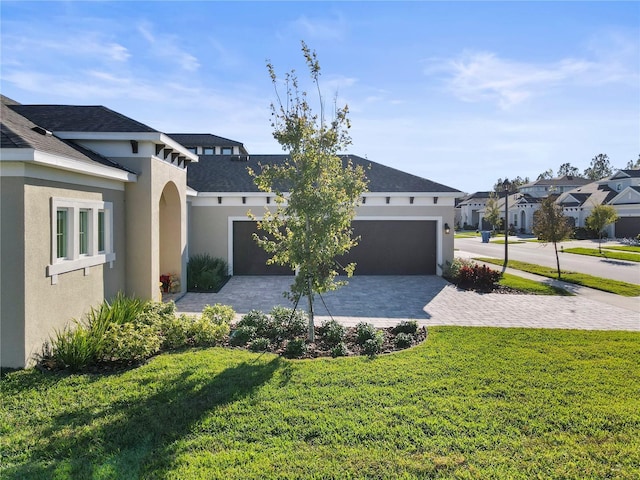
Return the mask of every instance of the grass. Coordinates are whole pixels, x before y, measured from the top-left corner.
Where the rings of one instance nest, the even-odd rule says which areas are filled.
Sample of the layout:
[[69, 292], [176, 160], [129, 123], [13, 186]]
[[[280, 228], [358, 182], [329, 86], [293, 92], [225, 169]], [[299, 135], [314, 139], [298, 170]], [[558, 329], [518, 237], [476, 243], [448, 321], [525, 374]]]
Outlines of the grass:
[[[526, 241], [524, 240], [509, 240], [508, 244], [519, 244], [526, 243]], [[503, 239], [491, 240], [490, 239], [490, 243], [497, 244], [504, 244], [505, 242], [504, 237]]]
[[527, 294], [544, 295], [572, 296], [573, 294], [561, 288], [521, 277], [505, 273], [498, 283], [503, 286], [509, 287]]
[[[565, 271], [561, 270], [561, 279], [566, 282], [584, 286], [624, 296], [640, 296], [640, 285], [609, 279], [593, 276], [587, 274]], [[557, 278], [557, 270], [552, 267], [547, 267], [520, 261], [513, 260], [509, 260], [508, 267], [551, 278]], [[476, 260], [497, 265], [503, 265], [503, 260], [485, 257], [474, 259]]]
[[623, 251], [640, 253], [640, 246], [630, 245], [607, 245], [602, 247], [602, 248], [606, 248], [608, 250], [618, 250]]
[[424, 345], [396, 354], [369, 359], [358, 357], [291, 362], [272, 355], [214, 348], [160, 355], [140, 368], [109, 375], [54, 375], [32, 370], [10, 373], [1, 380], [3, 400], [0, 405], [0, 476], [4, 479], [137, 479], [454, 478], [564, 478], [639, 478], [640, 466], [640, 333], [521, 329], [433, 327]]
[[475, 231], [467, 231], [461, 230], [463, 231], [456, 231], [454, 235], [454, 238], [465, 238], [480, 237], [482, 233]]
[[569, 253], [590, 256], [619, 260], [636, 262], [640, 262], [640, 255], [634, 253], [623, 251], [608, 251], [603, 248], [602, 253], [597, 249], [578, 247], [573, 248], [566, 248], [562, 251]]

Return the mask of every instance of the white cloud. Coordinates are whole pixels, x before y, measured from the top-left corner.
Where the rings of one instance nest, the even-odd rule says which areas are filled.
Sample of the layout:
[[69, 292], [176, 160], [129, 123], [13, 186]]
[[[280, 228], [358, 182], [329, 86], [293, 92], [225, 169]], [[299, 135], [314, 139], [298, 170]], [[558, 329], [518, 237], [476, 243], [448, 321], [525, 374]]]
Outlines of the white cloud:
[[290, 24], [290, 28], [299, 35], [306, 39], [321, 40], [341, 40], [347, 30], [348, 26], [345, 18], [341, 15], [336, 15], [332, 17], [318, 18], [312, 18], [302, 15]]
[[199, 60], [193, 55], [189, 53], [178, 45], [180, 38], [174, 35], [169, 35], [165, 34], [158, 36], [153, 33], [153, 25], [147, 21], [143, 21], [138, 26], [138, 31], [148, 43], [151, 48], [152, 54], [156, 56], [176, 63], [184, 70], [191, 72], [197, 71], [200, 66]]

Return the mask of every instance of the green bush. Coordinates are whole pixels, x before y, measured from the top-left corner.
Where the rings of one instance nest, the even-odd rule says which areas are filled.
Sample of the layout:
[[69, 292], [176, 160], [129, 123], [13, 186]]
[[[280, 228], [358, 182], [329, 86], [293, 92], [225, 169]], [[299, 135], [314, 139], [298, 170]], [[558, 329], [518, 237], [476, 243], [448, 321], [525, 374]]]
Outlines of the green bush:
[[382, 332], [376, 331], [373, 338], [369, 338], [364, 342], [363, 346], [363, 353], [368, 356], [372, 357], [380, 353], [382, 346], [384, 342], [384, 336]]
[[298, 358], [303, 356], [307, 351], [307, 346], [304, 339], [296, 338], [297, 339], [292, 339], [287, 342], [284, 352], [284, 356], [288, 358]]
[[270, 313], [272, 330], [266, 335], [273, 341], [280, 341], [286, 339], [294, 339], [306, 334], [308, 326], [308, 317], [304, 311], [296, 309], [295, 311], [291, 308], [280, 306], [274, 306]]
[[372, 339], [376, 338], [377, 331], [373, 324], [364, 322], [361, 322], [356, 325], [356, 329], [357, 343], [362, 346], [364, 345], [366, 341]]
[[331, 356], [334, 358], [342, 356], [347, 356], [348, 354], [348, 350], [346, 344], [343, 342], [341, 342], [331, 348]]
[[172, 349], [181, 347], [185, 345], [187, 340], [187, 328], [191, 321], [187, 316], [183, 314], [177, 319], [174, 314], [170, 317], [161, 317], [157, 325], [162, 342], [161, 347], [163, 349]]
[[409, 333], [399, 332], [394, 339], [394, 344], [396, 348], [401, 349], [405, 349], [409, 347], [413, 344], [414, 340], [414, 336]]
[[134, 361], [146, 358], [158, 352], [160, 349], [162, 341], [154, 325], [134, 321], [121, 324], [112, 324], [105, 335], [101, 356], [101, 360], [110, 361], [121, 361], [125, 362]]
[[233, 346], [242, 346], [246, 345], [256, 337], [257, 330], [255, 326], [247, 325], [243, 325], [238, 327], [231, 333], [230, 340], [230, 344]]
[[214, 306], [206, 305], [200, 317], [194, 320], [188, 327], [187, 334], [192, 340], [195, 345], [203, 346], [206, 345], [215, 345], [221, 343], [226, 335], [231, 331], [229, 325], [233, 318], [235, 313], [230, 306], [215, 304]]
[[79, 371], [94, 363], [100, 352], [102, 338], [96, 338], [87, 327], [76, 321], [74, 327], [67, 327], [61, 331], [55, 331], [54, 335], [51, 339], [51, 356], [58, 368], [67, 368], [73, 371]]
[[221, 258], [215, 258], [206, 253], [204, 254], [197, 254], [190, 257], [187, 266], [187, 287], [188, 291], [203, 292], [208, 292], [217, 291], [223, 283], [228, 274], [228, 266], [225, 260]]
[[397, 325], [393, 328], [393, 332], [396, 336], [401, 333], [415, 335], [418, 329], [418, 324], [416, 320], [408, 320], [406, 321], [402, 321]]
[[468, 267], [474, 265], [473, 261], [456, 257], [452, 262], [447, 262], [445, 267], [443, 271], [443, 277], [455, 283], [458, 278], [460, 270], [464, 267]]
[[241, 318], [241, 320], [237, 324], [237, 328], [245, 326], [255, 327], [257, 337], [267, 337], [272, 328], [272, 323], [270, 318], [266, 314], [261, 311], [257, 310], [251, 310]]
[[319, 334], [323, 342], [328, 346], [333, 347], [337, 346], [343, 342], [344, 337], [346, 330], [344, 326], [334, 320], [331, 320], [324, 323], [319, 329]]
[[249, 349], [253, 352], [262, 352], [267, 351], [270, 347], [270, 342], [268, 338], [260, 337], [255, 339], [249, 343]]

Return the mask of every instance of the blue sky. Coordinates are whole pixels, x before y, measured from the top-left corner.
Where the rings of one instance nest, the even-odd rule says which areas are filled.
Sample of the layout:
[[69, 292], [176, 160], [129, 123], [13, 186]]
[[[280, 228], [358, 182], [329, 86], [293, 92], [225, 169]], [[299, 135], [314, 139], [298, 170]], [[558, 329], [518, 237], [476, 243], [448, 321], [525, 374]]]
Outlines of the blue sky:
[[350, 107], [352, 153], [467, 192], [490, 189], [498, 177], [531, 177], [567, 162], [583, 171], [597, 153], [607, 153], [614, 167], [621, 168], [640, 154], [640, 2], [634, 2], [159, 2], [15, 2], [1, 1], [1, 93], [23, 103], [104, 105], [164, 132], [208, 132], [243, 142], [251, 153], [279, 153], [281, 149], [271, 136], [269, 104], [276, 99], [265, 65], [270, 59], [280, 76], [295, 68], [304, 89], [312, 93], [299, 47], [302, 39], [316, 51], [322, 68], [321, 86], [330, 110], [332, 98]]

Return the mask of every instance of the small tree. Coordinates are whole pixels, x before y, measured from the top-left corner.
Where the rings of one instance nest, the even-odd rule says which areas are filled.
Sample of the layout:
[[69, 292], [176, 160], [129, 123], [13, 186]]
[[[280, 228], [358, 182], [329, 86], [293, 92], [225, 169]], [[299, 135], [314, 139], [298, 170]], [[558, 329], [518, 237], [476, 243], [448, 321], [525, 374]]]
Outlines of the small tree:
[[630, 170], [636, 170], [640, 169], [640, 154], [637, 159], [635, 161], [633, 160], [629, 160], [627, 164], [625, 169]]
[[601, 248], [601, 243], [603, 234], [606, 227], [607, 226], [617, 221], [618, 217], [615, 208], [609, 205], [596, 205], [592, 210], [589, 216], [585, 220], [587, 227], [598, 232], [599, 244], [598, 242], [599, 249], [599, 253], [602, 253]]
[[492, 191], [485, 205], [485, 212], [484, 217], [492, 226], [494, 231], [500, 223], [501, 217], [501, 213], [498, 204], [497, 195]]
[[[313, 303], [314, 295], [338, 288], [345, 282], [335, 282], [339, 269], [351, 277], [356, 265], [339, 266], [335, 258], [347, 253], [358, 241], [352, 237], [351, 225], [359, 199], [366, 190], [367, 181], [362, 167], [353, 165], [349, 159], [343, 160], [337, 153], [351, 143], [347, 130], [350, 126], [347, 116], [349, 108], [336, 108], [333, 120], [329, 123], [325, 122], [319, 83], [320, 67], [315, 54], [302, 41], [302, 51], [313, 81], [318, 89], [320, 104], [320, 117], [313, 113], [305, 92], [299, 90], [297, 78], [293, 71], [286, 75], [286, 100], [284, 104], [279, 97], [277, 79], [273, 66], [268, 62], [267, 67], [276, 92], [277, 104], [272, 104], [274, 137], [288, 154], [288, 159], [283, 164], [261, 165], [261, 173], [250, 171], [259, 190], [275, 193], [276, 211], [266, 210], [263, 219], [256, 224], [266, 235], [253, 234], [256, 242], [272, 256], [267, 263], [291, 266], [297, 273], [289, 296], [297, 302], [303, 296], [308, 298], [309, 327], [308, 338], [314, 342], [314, 326]], [[258, 220], [250, 212], [251, 219]]]
[[506, 181], [509, 186], [509, 194], [517, 193], [519, 187], [526, 184], [530, 183], [529, 177], [521, 178], [519, 175], [512, 180], [499, 178], [496, 182], [493, 187], [493, 191], [500, 194], [504, 193], [504, 185]]
[[563, 213], [562, 207], [556, 204], [553, 197], [550, 196], [544, 199], [541, 203], [540, 209], [534, 212], [533, 231], [544, 243], [552, 242], [554, 246], [557, 264], [558, 279], [561, 279], [561, 272], [558, 252], [557, 243], [568, 237], [572, 230], [567, 218]]
[[551, 169], [549, 169], [545, 171], [538, 175], [537, 180], [552, 179], [553, 177], [553, 170]]

